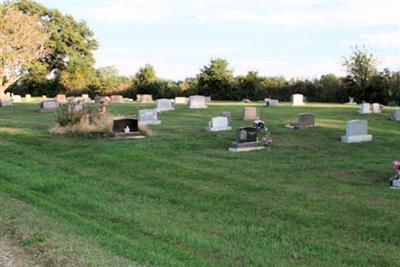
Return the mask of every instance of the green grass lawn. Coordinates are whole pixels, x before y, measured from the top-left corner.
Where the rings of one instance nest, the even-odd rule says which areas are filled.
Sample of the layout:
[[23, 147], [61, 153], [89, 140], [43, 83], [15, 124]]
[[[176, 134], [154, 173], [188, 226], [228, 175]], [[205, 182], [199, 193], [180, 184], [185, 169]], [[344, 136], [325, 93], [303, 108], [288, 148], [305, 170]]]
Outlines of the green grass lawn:
[[[68, 262], [77, 265], [110, 266], [152, 265], [163, 266], [281, 266], [289, 265], [324, 266], [350, 265], [367, 266], [394, 266], [400, 263], [400, 191], [390, 190], [387, 180], [392, 176], [391, 161], [400, 158], [400, 124], [387, 119], [392, 110], [386, 109], [382, 114], [360, 115], [356, 113], [357, 106], [312, 104], [304, 107], [290, 107], [285, 105], [275, 108], [258, 107], [259, 112], [273, 134], [274, 143], [265, 150], [242, 153], [228, 152], [228, 146], [235, 138], [235, 131], [212, 133], [204, 131], [209, 119], [223, 111], [231, 111], [233, 116], [233, 129], [252, 124], [241, 120], [242, 105], [227, 102], [211, 104], [207, 110], [190, 110], [179, 104], [174, 111], [161, 113], [162, 125], [150, 127], [154, 135], [145, 139], [135, 140], [95, 139], [50, 135], [49, 130], [54, 122], [54, 114], [39, 114], [37, 104], [16, 103], [13, 108], [0, 108], [0, 224], [2, 236], [6, 236], [25, 249], [33, 248], [50, 257], [47, 261], [57, 264]], [[371, 143], [353, 144], [342, 144], [339, 139], [345, 132], [345, 122], [352, 119], [367, 119], [373, 139]], [[300, 112], [314, 112], [319, 129], [289, 130], [283, 125], [296, 121]], [[136, 113], [139, 104], [112, 104], [110, 110], [113, 114], [127, 115]]]

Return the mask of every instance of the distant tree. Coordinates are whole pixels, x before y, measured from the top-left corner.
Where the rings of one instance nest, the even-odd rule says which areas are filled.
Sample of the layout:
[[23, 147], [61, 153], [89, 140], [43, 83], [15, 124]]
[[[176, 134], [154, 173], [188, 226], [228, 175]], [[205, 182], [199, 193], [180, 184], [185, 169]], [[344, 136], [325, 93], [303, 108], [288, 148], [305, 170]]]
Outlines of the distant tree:
[[335, 75], [333, 74], [325, 74], [320, 77], [320, 79], [315, 81], [318, 90], [316, 98], [318, 101], [325, 102], [335, 102], [337, 99], [337, 94], [340, 90], [341, 92], [342, 84], [342, 80]]
[[[49, 48], [49, 53], [39, 61], [40, 65], [31, 66], [24, 76], [25, 87], [29, 88], [32, 84], [32, 80], [37, 83], [37, 78], [35, 70], [40, 69], [42, 75], [41, 79], [51, 74], [52, 80], [49, 84], [55, 84], [59, 81], [64, 80], [68, 76], [72, 75], [71, 68], [77, 68], [77, 62], [82, 63], [81, 67], [94, 65], [95, 61], [93, 53], [98, 46], [93, 33], [84, 21], [78, 22], [70, 15], [65, 15], [56, 9], [50, 9], [36, 2], [29, 0], [17, 0], [14, 5], [22, 12], [28, 15], [33, 15], [40, 18], [40, 20], [48, 30], [49, 34], [49, 38], [46, 44]], [[84, 77], [77, 77], [80, 79], [86, 78]], [[57, 85], [53, 90], [59, 88]], [[69, 73], [62, 74], [65, 71]], [[43, 70], [47, 70], [45, 74]], [[63, 75], [63, 79], [59, 78]], [[81, 69], [80, 73], [84, 72]], [[75, 66], [68, 66], [71, 64]]]
[[233, 71], [228, 68], [228, 63], [225, 59], [216, 58], [211, 60], [210, 64], [208, 66], [204, 66], [197, 78], [198, 78], [198, 92], [203, 95], [210, 96], [215, 99], [232, 99], [234, 96], [234, 82]]
[[186, 96], [199, 94], [198, 93], [198, 82], [197, 78], [191, 77], [187, 77], [189, 78], [185, 78], [183, 81], [179, 82], [178, 83], [179, 88], [181, 93]]
[[147, 64], [143, 67], [141, 67], [135, 75], [135, 79], [137, 83], [138, 86], [150, 84], [149, 83], [156, 81], [157, 77], [156, 72], [153, 66], [149, 64]]
[[249, 71], [246, 75], [237, 77], [238, 94], [238, 98], [240, 99], [244, 99], [244, 98], [248, 99], [255, 100], [259, 99], [259, 93], [265, 91], [265, 87], [263, 83], [263, 78], [259, 76], [257, 71]]
[[362, 100], [368, 100], [368, 95], [372, 95], [367, 91], [368, 84], [374, 76], [378, 74], [377, 67], [378, 61], [373, 54], [364, 47], [355, 46], [350, 56], [344, 59], [343, 65], [346, 69], [348, 77], [346, 77], [354, 82], [350, 83], [355, 87], [353, 88], [349, 88], [349, 93], [356, 96]]
[[83, 58], [73, 58], [68, 64], [66, 69], [62, 71], [62, 72], [59, 78], [61, 85], [65, 88], [67, 92], [72, 92], [76, 91], [78, 92], [85, 91], [89, 91], [89, 86], [94, 83], [97, 83], [96, 78], [97, 80], [96, 72], [94, 68], [91, 64], [86, 62]]
[[49, 52], [46, 44], [49, 38], [45, 27], [40, 19], [37, 15], [28, 15], [19, 11], [13, 2], [7, 2], [3, 5], [0, 4], [0, 97], [4, 94], [5, 90], [17, 81], [28, 68], [29, 64], [34, 63], [35, 61], [45, 57]]

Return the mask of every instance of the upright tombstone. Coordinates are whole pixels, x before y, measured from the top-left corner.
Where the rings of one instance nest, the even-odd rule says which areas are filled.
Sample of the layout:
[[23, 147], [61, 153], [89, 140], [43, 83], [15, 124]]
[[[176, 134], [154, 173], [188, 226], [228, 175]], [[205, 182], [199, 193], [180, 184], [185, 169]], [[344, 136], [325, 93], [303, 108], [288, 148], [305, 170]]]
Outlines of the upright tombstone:
[[21, 102], [22, 98], [21, 100], [21, 95], [15, 95], [15, 93], [12, 97], [12, 101], [15, 103], [17, 103]]
[[205, 98], [205, 102], [208, 103], [210, 103], [212, 101], [211, 96], [206, 96]]
[[13, 103], [11, 98], [6, 95], [5, 97], [4, 95], [4, 97], [0, 99], [0, 106], [3, 107], [12, 107]]
[[57, 100], [53, 99], [47, 99], [49, 100], [44, 100], [40, 102], [39, 107], [40, 105], [40, 112], [52, 112], [56, 111], [59, 106], [59, 102]]
[[267, 107], [275, 107], [279, 105], [279, 100], [275, 99], [269, 99], [269, 100], [265, 102]]
[[178, 104], [187, 104], [189, 100], [189, 98], [185, 97], [175, 97], [175, 103]]
[[142, 94], [137, 94], [136, 96], [136, 100], [137, 102], [141, 102], [142, 96]]
[[297, 129], [312, 128], [316, 127], [315, 124], [315, 115], [311, 113], [300, 113], [298, 119], [298, 121], [299, 122], [286, 125], [287, 128], [293, 129]]
[[229, 122], [227, 117], [221, 116], [217, 116], [219, 117], [214, 117], [209, 121], [208, 126], [206, 129], [208, 131], [214, 132], [223, 131], [228, 131], [232, 129], [229, 125]]
[[138, 114], [139, 120], [139, 125], [157, 125], [161, 124], [161, 122], [159, 116], [159, 111], [158, 113], [157, 109], [142, 109], [140, 110], [139, 111], [139, 116]]
[[255, 107], [244, 107], [243, 110], [243, 120], [247, 121], [248, 120], [254, 121], [259, 119], [259, 116], [257, 114], [257, 108]]
[[258, 141], [257, 133], [257, 129], [253, 127], [243, 127], [236, 130], [236, 142], [231, 143], [229, 147], [229, 151], [233, 152], [237, 152], [248, 151], [264, 149], [265, 147], [262, 143]]
[[66, 103], [67, 101], [66, 95], [64, 94], [57, 94], [56, 96], [56, 100], [60, 103]]
[[119, 118], [113, 120], [113, 124], [112, 128], [114, 136], [118, 138], [142, 138], [146, 137], [139, 131], [138, 121], [137, 119], [127, 118]]
[[174, 109], [172, 105], [172, 101], [169, 99], [160, 99], [156, 100], [156, 107], [159, 112], [168, 111], [174, 110]]
[[351, 105], [355, 105], [358, 103], [355, 102], [355, 98], [353, 97], [349, 97], [349, 102], [348, 102], [345, 104]]
[[200, 109], [207, 108], [206, 102], [206, 98], [203, 96], [198, 95], [194, 95], [189, 97], [189, 104], [188, 102], [189, 109]]
[[381, 113], [381, 107], [379, 103], [373, 103], [371, 106], [371, 112], [374, 113]]
[[371, 105], [368, 103], [362, 103], [360, 106], [360, 108], [358, 112], [360, 114], [370, 114], [371, 112]]
[[232, 117], [231, 112], [227, 111], [223, 111], [225, 112], [221, 112], [221, 116], [226, 117], [227, 117], [228, 121], [232, 121]]
[[341, 137], [341, 141], [344, 143], [352, 143], [367, 142], [372, 140], [372, 135], [368, 135], [368, 124], [367, 120], [352, 120], [347, 122], [346, 129], [346, 135]]
[[301, 94], [293, 94], [291, 98], [291, 102], [292, 106], [300, 106], [304, 105], [304, 96]]
[[81, 96], [82, 102], [87, 103], [92, 103], [93, 101], [88, 94], [82, 94]]
[[123, 96], [121, 95], [111, 95], [110, 99], [111, 103], [123, 103]]
[[152, 95], [148, 94], [143, 94], [142, 96], [141, 94], [141, 98], [140, 102], [143, 103], [153, 103], [153, 99]]
[[396, 109], [396, 111], [395, 109], [392, 115], [391, 118], [393, 121], [400, 121], [400, 109]]
[[25, 94], [25, 101], [28, 102], [32, 100], [31, 94]]

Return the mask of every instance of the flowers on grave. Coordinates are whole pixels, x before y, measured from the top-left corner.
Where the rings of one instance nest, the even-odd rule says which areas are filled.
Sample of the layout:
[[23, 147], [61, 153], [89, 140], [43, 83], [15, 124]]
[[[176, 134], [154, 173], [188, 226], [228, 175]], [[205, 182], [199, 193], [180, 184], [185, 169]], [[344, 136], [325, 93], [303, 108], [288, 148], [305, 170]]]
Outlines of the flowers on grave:
[[392, 166], [395, 172], [395, 175], [390, 179], [390, 183], [392, 187], [399, 188], [400, 182], [400, 161], [395, 160], [393, 161], [392, 162]]
[[260, 120], [255, 120], [253, 123], [253, 127], [256, 129], [258, 134], [260, 134], [261, 138], [261, 142], [263, 145], [267, 145], [271, 143], [272, 143], [272, 136], [269, 130], [266, 126], [264, 121]]

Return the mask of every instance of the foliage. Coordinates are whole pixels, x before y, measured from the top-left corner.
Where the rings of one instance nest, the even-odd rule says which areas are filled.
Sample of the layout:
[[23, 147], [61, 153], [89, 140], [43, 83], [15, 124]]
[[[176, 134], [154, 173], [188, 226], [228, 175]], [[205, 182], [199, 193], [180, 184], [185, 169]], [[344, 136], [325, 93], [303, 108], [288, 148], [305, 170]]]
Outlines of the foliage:
[[21, 76], [23, 72], [27, 70], [28, 65], [44, 57], [49, 54], [48, 44], [49, 36], [46, 28], [40, 17], [35, 14], [25, 14], [19, 11], [14, 2], [6, 2], [3, 7], [0, 3], [0, 97], [4, 94], [5, 90], [17, 81]]
[[198, 92], [199, 94], [212, 97], [212, 99], [234, 99], [234, 92], [233, 94], [234, 87], [234, 82], [233, 71], [228, 68], [228, 63], [226, 59], [216, 58], [212, 59], [209, 65], [203, 67], [197, 77], [198, 81]]

